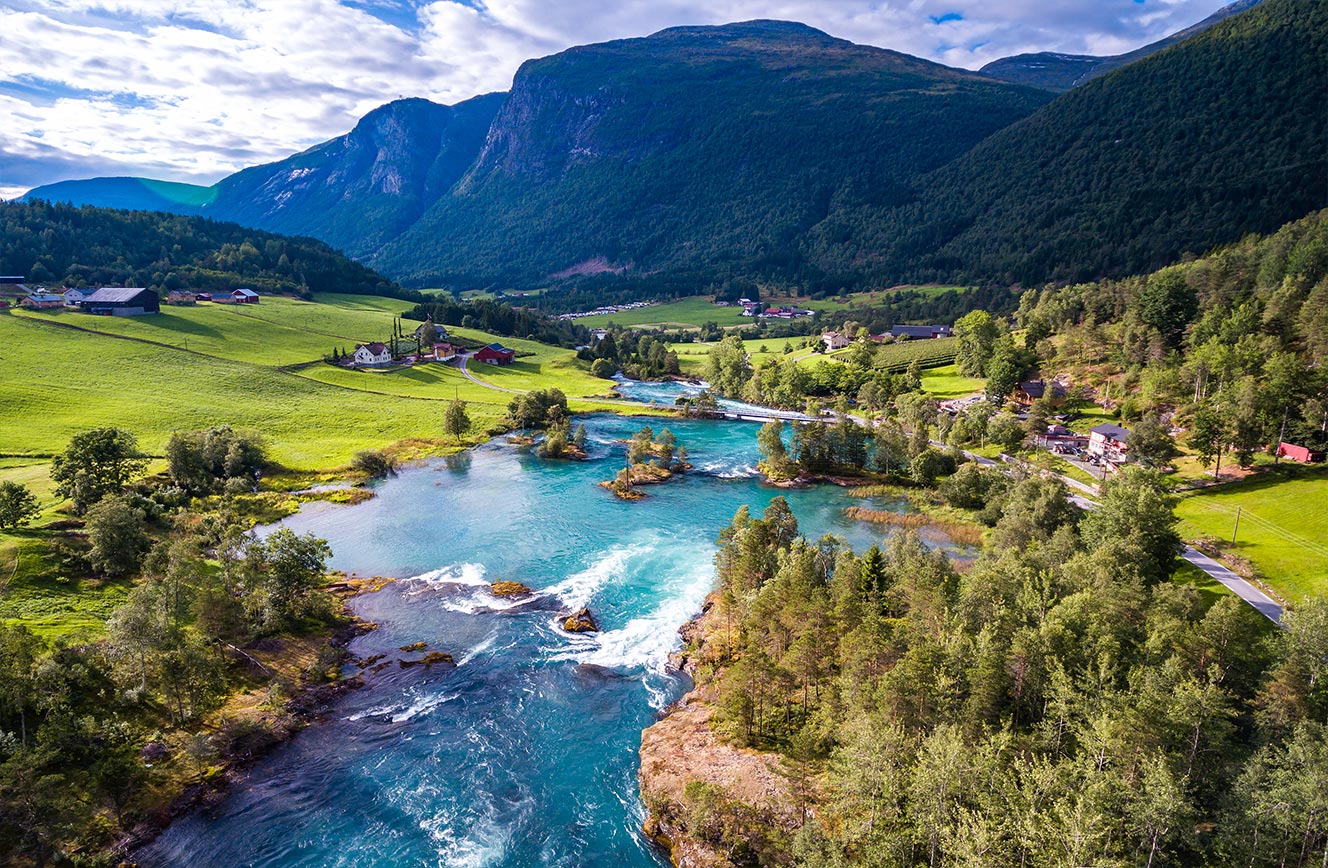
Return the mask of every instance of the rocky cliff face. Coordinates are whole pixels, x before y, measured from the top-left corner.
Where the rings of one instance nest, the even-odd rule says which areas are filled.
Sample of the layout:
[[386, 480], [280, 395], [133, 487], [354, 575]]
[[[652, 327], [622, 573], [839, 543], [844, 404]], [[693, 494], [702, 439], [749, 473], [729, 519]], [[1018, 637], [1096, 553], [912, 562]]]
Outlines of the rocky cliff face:
[[451, 107], [420, 99], [402, 100], [384, 105], [364, 117], [350, 133], [282, 161], [242, 171], [219, 182], [215, 201], [203, 210], [206, 215], [276, 231], [314, 235], [355, 256], [365, 257], [413, 223], [427, 207], [452, 188], [476, 159], [503, 94], [478, 97]]
[[[735, 747], [723, 740], [710, 724], [716, 708], [714, 692], [702, 684], [669, 708], [663, 718], [642, 733], [640, 780], [641, 795], [648, 812], [644, 833], [667, 851], [677, 868], [735, 868], [729, 854], [734, 850], [732, 837], [719, 831], [708, 820], [701, 802], [723, 800], [726, 814], [738, 814], [773, 836], [793, 833], [803, 822], [802, 810], [776, 754]], [[717, 653], [711, 638], [722, 626], [715, 613], [712, 594], [704, 615], [681, 628], [688, 649], [672, 661], [690, 674], [695, 674], [698, 664]]]

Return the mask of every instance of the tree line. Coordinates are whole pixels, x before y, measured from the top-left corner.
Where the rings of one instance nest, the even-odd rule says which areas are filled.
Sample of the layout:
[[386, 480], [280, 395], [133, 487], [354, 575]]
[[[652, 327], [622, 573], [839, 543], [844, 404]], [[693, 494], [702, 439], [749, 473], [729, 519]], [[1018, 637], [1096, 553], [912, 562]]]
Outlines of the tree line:
[[986, 501], [999, 504], [989, 544], [972, 566], [962, 570], [910, 533], [857, 553], [836, 538], [804, 539], [786, 502], [776, 497], [759, 517], [743, 507], [719, 537], [715, 606], [707, 615], [697, 680], [716, 692], [716, 726], [734, 743], [779, 752], [803, 810], [797, 828], [786, 828], [717, 787], [689, 787], [682, 823], [739, 865], [850, 866], [1319, 865], [1328, 846], [1328, 604], [1307, 600], [1277, 632], [1234, 596], [1208, 600], [1194, 586], [1172, 581], [1180, 548], [1170, 497], [1156, 472], [1134, 467], [1106, 483], [1100, 508], [1086, 514], [1068, 502], [1061, 483], [1036, 477], [1015, 480]]

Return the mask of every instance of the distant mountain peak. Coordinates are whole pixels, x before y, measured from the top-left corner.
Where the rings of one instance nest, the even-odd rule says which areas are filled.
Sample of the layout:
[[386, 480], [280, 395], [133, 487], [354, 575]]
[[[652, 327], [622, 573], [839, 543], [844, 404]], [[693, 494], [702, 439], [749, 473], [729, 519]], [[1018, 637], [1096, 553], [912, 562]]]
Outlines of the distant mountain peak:
[[1223, 20], [1257, 6], [1263, 0], [1235, 0], [1203, 20], [1162, 39], [1127, 53], [1113, 56], [1099, 56], [1052, 52], [1040, 52], [1015, 55], [998, 59], [983, 66], [980, 73], [1012, 83], [1022, 84], [1060, 93], [1181, 42], [1204, 31]]

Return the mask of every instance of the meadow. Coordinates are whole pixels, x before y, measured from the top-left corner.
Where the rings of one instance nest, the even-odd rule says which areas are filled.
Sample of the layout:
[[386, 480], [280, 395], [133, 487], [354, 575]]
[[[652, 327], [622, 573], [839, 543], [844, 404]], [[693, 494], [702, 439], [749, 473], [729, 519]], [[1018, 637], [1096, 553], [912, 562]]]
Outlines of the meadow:
[[[134, 432], [146, 450], [160, 455], [172, 431], [223, 423], [262, 432], [275, 460], [295, 469], [326, 469], [343, 465], [359, 449], [385, 446], [399, 439], [439, 436], [443, 402], [458, 395], [472, 404], [471, 415], [479, 431], [499, 421], [512, 395], [471, 382], [457, 369], [434, 362], [394, 371], [360, 372], [331, 367], [320, 360], [335, 347], [350, 351], [357, 342], [388, 338], [394, 317], [409, 304], [398, 300], [374, 297], [327, 295], [310, 302], [272, 296], [253, 306], [207, 305], [164, 309], [161, 315], [135, 318], [93, 317], [73, 312], [0, 314], [0, 346], [9, 364], [0, 369], [0, 387], [7, 398], [0, 419], [0, 455], [48, 457], [61, 449], [74, 432], [98, 425], [116, 425]], [[501, 340], [522, 354], [510, 369], [475, 365], [474, 376], [507, 390], [559, 387], [572, 397], [606, 394], [609, 384], [591, 376], [571, 351], [527, 341], [498, 338], [475, 330], [457, 329], [452, 334], [470, 346]], [[0, 467], [0, 479], [17, 474], [16, 469]]]
[[[1291, 602], [1328, 591], [1328, 468], [1310, 469], [1284, 466], [1249, 480], [1198, 490], [1181, 497], [1175, 512], [1181, 519], [1181, 534], [1188, 539], [1206, 538], [1223, 541], [1223, 549], [1252, 563], [1266, 583]], [[1230, 544], [1238, 506], [1241, 512], [1235, 545]]]
[[711, 296], [694, 296], [652, 306], [615, 313], [578, 318], [575, 322], [588, 328], [607, 327], [610, 323], [622, 326], [688, 328], [699, 327], [707, 322], [713, 322], [723, 327], [750, 325], [755, 321], [751, 318], [742, 316], [742, 308], [736, 305], [725, 307], [716, 306]]

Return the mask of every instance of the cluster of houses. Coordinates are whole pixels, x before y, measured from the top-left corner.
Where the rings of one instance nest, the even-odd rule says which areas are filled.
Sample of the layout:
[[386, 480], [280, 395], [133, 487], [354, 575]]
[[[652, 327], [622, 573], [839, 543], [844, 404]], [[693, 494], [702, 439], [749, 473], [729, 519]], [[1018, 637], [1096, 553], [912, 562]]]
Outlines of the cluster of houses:
[[619, 313], [654, 306], [660, 303], [654, 300], [649, 300], [617, 305], [610, 305], [599, 307], [594, 310], [562, 314], [558, 315], [558, 320], [572, 320], [587, 317]]
[[[814, 311], [795, 307], [790, 305], [784, 306], [763, 307], [760, 302], [745, 298], [738, 299], [737, 305], [742, 307], [742, 316], [749, 317], [775, 319], [792, 319], [814, 316]], [[731, 302], [723, 301], [716, 301], [715, 305], [724, 307], [731, 306]]]
[[[95, 315], [116, 316], [136, 316], [160, 312], [162, 300], [157, 291], [141, 287], [104, 287], [97, 289], [69, 288], [60, 293], [49, 292], [43, 288], [26, 289], [26, 295], [21, 296], [16, 303], [19, 308], [38, 310], [71, 309]], [[187, 290], [172, 290], [166, 295], [165, 303], [172, 305], [192, 305], [202, 301], [218, 303], [257, 304], [261, 298], [253, 289], [241, 288], [226, 294], [195, 293]]]
[[[953, 336], [953, 328], [947, 325], [896, 325], [888, 332], [869, 336], [872, 341], [883, 342], [887, 340], [941, 339]], [[828, 352], [844, 349], [853, 343], [854, 336], [845, 332], [827, 331], [822, 334], [822, 342]]]
[[[498, 343], [493, 343], [483, 347], [468, 356], [465, 347], [450, 340], [439, 340], [450, 338], [445, 328], [434, 324], [430, 320], [415, 330], [416, 351], [404, 354], [394, 354], [392, 346], [379, 342], [359, 344], [342, 363], [348, 366], [358, 368], [382, 368], [397, 365], [434, 361], [448, 363], [460, 358], [468, 358], [477, 362], [503, 366], [513, 364], [516, 352]], [[432, 343], [428, 343], [426, 329], [430, 329], [433, 339]]]

